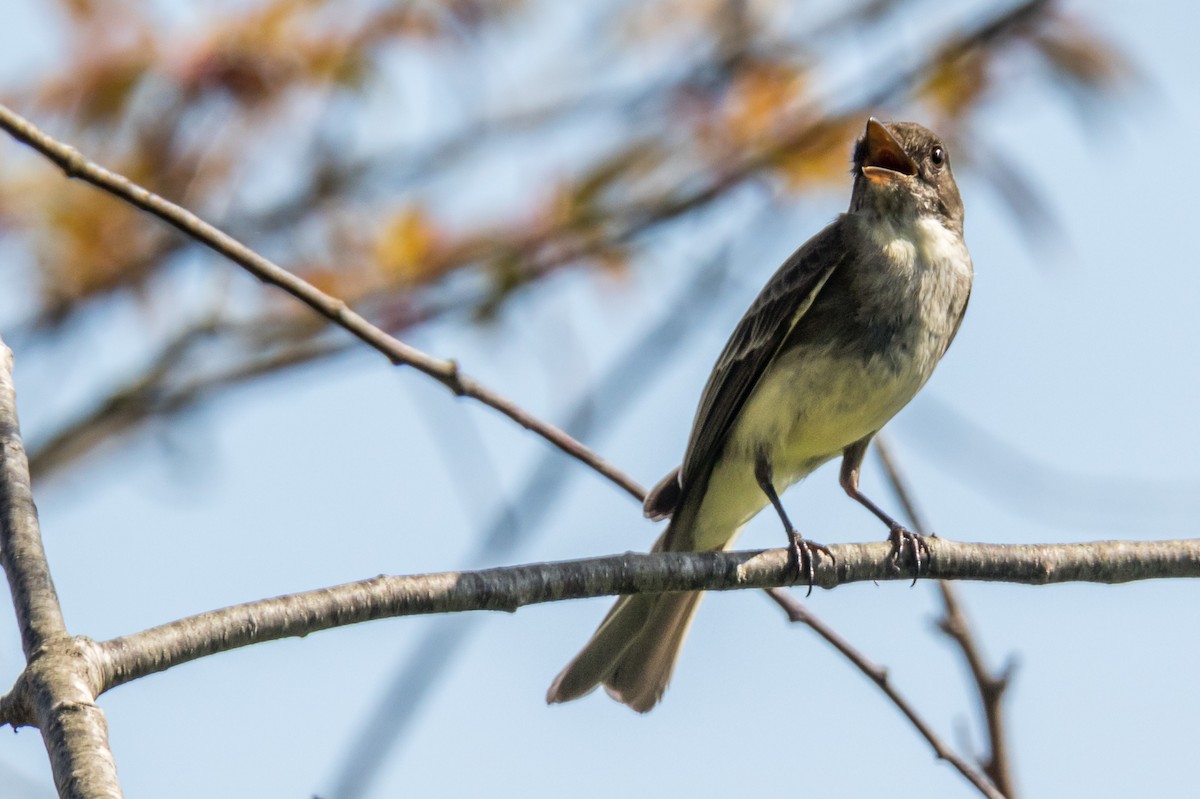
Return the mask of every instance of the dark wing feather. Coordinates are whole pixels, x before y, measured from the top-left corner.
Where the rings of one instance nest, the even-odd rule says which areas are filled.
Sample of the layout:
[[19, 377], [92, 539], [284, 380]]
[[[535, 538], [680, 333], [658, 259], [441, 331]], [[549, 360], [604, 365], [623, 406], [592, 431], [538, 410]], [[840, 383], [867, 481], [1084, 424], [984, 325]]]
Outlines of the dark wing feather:
[[702, 394], [682, 468], [681, 481], [684, 497], [697, 486], [706, 484], [709, 474], [740, 411], [789, 333], [807, 310], [828, 277], [847, 255], [839, 222], [834, 222], [803, 245], [781, 266], [764, 287], [731, 336], [718, 360]]

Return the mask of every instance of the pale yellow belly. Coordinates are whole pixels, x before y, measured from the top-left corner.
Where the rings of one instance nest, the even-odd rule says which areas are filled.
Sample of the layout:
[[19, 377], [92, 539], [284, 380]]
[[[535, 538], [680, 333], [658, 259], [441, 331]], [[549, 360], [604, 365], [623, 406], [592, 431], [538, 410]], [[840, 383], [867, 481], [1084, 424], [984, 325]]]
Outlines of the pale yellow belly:
[[757, 452], [766, 452], [771, 460], [776, 490], [780, 493], [824, 463], [840, 455], [845, 448], [880, 429], [891, 418], [914, 396], [933, 369], [913, 368], [897, 372], [876, 362], [851, 368], [847, 362], [807, 353], [794, 353], [773, 367], [749, 398], [730, 433], [725, 450], [711, 476], [697, 518], [692, 539], [698, 549], [728, 548], [744, 524], [769, 503], [757, 484], [754, 465]]

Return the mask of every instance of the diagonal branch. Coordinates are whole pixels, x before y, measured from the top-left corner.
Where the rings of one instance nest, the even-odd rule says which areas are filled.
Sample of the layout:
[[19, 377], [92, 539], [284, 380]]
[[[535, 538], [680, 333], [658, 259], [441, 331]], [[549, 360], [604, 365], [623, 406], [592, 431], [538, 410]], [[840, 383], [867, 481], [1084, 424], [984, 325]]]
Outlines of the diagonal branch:
[[796, 599], [783, 589], [773, 588], [766, 592], [786, 613], [790, 621], [806, 625], [837, 650], [879, 687], [913, 725], [931, 746], [938, 757], [947, 761], [957, 770], [988, 799], [1005, 799], [1006, 795], [990, 782], [988, 778], [960, 756], [942, 740], [891, 683], [887, 669], [870, 660], [833, 629], [810, 612]]
[[[997, 677], [992, 674], [985, 663], [980, 646], [973, 632], [953, 586], [944, 580], [938, 582], [945, 612], [938, 623], [939, 629], [952, 639], [961, 651], [976, 685], [987, 725], [990, 754], [982, 763], [985, 772], [1002, 794], [1009, 799], [1015, 799], [1016, 794], [1003, 717], [1002, 697], [1010, 681], [1011, 667]], [[879, 436], [876, 440], [876, 451], [883, 465], [888, 478], [908, 517], [918, 532], [928, 534], [929, 528], [916, 505], [911, 488], [898, 467], [887, 439]]]
[[1003, 698], [1011, 679], [1012, 665], [1005, 667], [998, 676], [992, 674], [985, 661], [980, 646], [973, 633], [953, 587], [943, 581], [941, 588], [944, 606], [943, 616], [938, 622], [939, 629], [952, 639], [961, 651], [976, 685], [987, 726], [990, 752], [981, 764], [988, 776], [1009, 799], [1015, 799], [1016, 793], [1003, 713]]
[[182, 207], [167, 200], [122, 176], [88, 160], [78, 150], [47, 135], [30, 122], [6, 107], [0, 104], [0, 126], [16, 139], [32, 147], [61, 168], [68, 177], [79, 178], [159, 218], [239, 265], [262, 281], [280, 288], [384, 355], [395, 365], [408, 365], [437, 380], [457, 395], [470, 397], [481, 402], [542, 437], [568, 454], [586, 464], [635, 497], [643, 495], [643, 489], [630, 477], [554, 425], [541, 421], [508, 399], [492, 391], [460, 372], [456, 362], [434, 357], [397, 339], [371, 323], [341, 300], [326, 293], [262, 256]]
[[277, 351], [264, 347], [221, 369], [183, 382], [169, 380], [181, 354], [194, 341], [214, 330], [213, 325], [205, 323], [183, 331], [163, 348], [146, 369], [125, 384], [119, 386], [90, 409], [66, 423], [45, 440], [29, 449], [30, 472], [37, 479], [41, 479], [84, 457], [105, 443], [156, 416], [165, 417], [183, 413], [202, 401], [220, 392], [281, 371], [343, 353], [352, 343], [304, 339]]

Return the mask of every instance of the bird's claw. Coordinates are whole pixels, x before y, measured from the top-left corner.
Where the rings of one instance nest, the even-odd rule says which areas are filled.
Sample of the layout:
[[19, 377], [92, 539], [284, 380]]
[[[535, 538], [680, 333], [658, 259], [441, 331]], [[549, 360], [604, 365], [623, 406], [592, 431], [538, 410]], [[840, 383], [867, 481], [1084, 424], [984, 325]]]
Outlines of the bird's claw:
[[815, 582], [815, 565], [818, 553], [823, 554], [829, 558], [832, 564], [836, 566], [836, 557], [827, 546], [805, 539], [794, 530], [788, 530], [789, 542], [789, 568], [793, 570], [797, 577], [806, 577], [808, 586], [806, 597], [811, 595]]
[[924, 563], [927, 563], [930, 557], [930, 548], [924, 536], [910, 531], [899, 523], [894, 523], [890, 528], [888, 539], [892, 546], [892, 558], [898, 562], [902, 560], [906, 551], [911, 553], [913, 580], [913, 586], [921, 575], [923, 565], [922, 554], [926, 557]]

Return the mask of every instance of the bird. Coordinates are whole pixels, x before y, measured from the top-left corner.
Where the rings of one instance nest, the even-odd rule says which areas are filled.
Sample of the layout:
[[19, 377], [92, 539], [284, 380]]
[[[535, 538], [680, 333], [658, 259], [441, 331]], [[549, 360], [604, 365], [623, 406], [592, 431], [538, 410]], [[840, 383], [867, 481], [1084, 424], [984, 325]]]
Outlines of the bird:
[[[895, 557], [909, 553], [915, 581], [928, 545], [859, 491], [860, 468], [872, 438], [925, 384], [960, 329], [971, 291], [974, 268], [963, 237], [964, 209], [945, 144], [929, 129], [911, 121], [886, 124], [871, 116], [853, 148], [851, 197], [848, 210], [796, 250], [766, 283], [729, 338], [703, 390], [682, 463], [653, 488], [643, 503], [646, 517], [671, 520], [651, 551], [710, 551], [730, 549], [745, 524], [769, 504], [774, 507], [788, 535], [789, 563], [812, 586], [819, 557], [835, 558], [827, 547], [802, 537], [790, 521], [778, 495], [828, 461], [841, 457], [839, 482], [845, 492], [886, 524]], [[548, 704], [574, 700], [601, 686], [616, 700], [643, 714], [655, 706], [664, 694], [703, 592], [626, 595], [618, 599], [587, 644], [554, 680], [547, 693]]]

